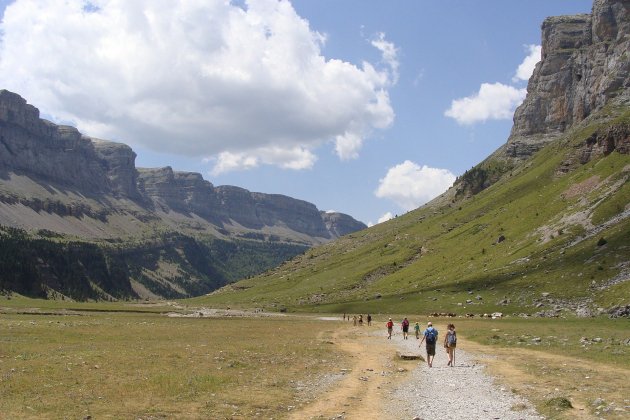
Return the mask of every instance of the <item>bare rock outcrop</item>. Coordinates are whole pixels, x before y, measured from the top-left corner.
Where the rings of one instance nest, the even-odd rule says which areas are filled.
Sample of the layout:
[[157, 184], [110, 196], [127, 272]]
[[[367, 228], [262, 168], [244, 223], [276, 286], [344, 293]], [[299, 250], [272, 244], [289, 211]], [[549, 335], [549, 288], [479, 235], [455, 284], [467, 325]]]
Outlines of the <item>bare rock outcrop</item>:
[[58, 125], [39, 118], [39, 111], [18, 95], [5, 90], [0, 90], [0, 174], [11, 171], [26, 174], [43, 182], [78, 189], [87, 195], [102, 194], [122, 195], [132, 198], [138, 197], [136, 186], [135, 154], [127, 145], [93, 139], [83, 135], [74, 127]]
[[630, 105], [630, 0], [595, 0], [591, 14], [547, 18], [542, 25], [542, 58], [529, 81], [527, 98], [514, 114], [514, 125], [506, 145], [499, 149], [495, 155], [519, 160], [526, 159], [543, 146], [565, 132], [568, 128], [581, 121], [611, 101], [623, 105]]
[[[129, 208], [117, 208], [116, 199], [130, 200], [134, 203], [133, 218], [145, 220], [197, 217], [208, 223], [199, 229], [213, 228], [226, 234], [247, 235], [254, 237], [288, 239], [304, 243], [321, 243], [367, 227], [347, 215], [331, 216], [321, 212], [311, 203], [282, 195], [257, 193], [233, 186], [215, 186], [198, 173], [174, 171], [171, 167], [144, 169], [135, 167], [136, 155], [130, 147], [124, 144], [84, 136], [74, 127], [57, 125], [40, 118], [38, 109], [29, 104], [17, 94], [0, 89], [0, 182], [10, 183], [10, 174], [18, 174], [29, 178], [51, 193], [43, 196], [32, 197], [18, 186], [10, 193], [0, 194], [0, 201], [10, 205], [24, 205], [37, 212], [43, 211], [61, 216], [92, 217], [106, 223], [108, 214], [129, 212]], [[54, 189], [73, 192], [73, 198], [62, 201], [53, 193]], [[89, 203], [80, 197], [88, 197], [93, 200]], [[265, 231], [258, 236], [255, 231]]]

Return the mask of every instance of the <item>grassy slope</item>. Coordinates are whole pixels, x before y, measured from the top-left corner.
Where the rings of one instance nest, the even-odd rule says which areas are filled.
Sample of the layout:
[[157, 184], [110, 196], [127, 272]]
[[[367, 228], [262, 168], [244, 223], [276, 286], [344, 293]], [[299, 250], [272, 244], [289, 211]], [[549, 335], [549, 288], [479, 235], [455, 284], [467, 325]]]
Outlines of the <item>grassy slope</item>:
[[[619, 274], [630, 253], [630, 221], [627, 217], [618, 223], [604, 224], [627, 209], [630, 198], [628, 183], [630, 156], [616, 153], [577, 166], [566, 175], [557, 175], [558, 168], [592, 133], [610, 123], [611, 119], [579, 127], [541, 151], [522, 166], [505, 175], [502, 180], [468, 200], [441, 205], [428, 205], [391, 221], [345, 237], [333, 243], [315, 248], [262, 276], [237, 283], [236, 288], [228, 287], [211, 295], [193, 299], [191, 303], [214, 305], [281, 307], [303, 311], [410, 312], [414, 313], [442, 311], [483, 313], [498, 310], [504, 312], [552, 309], [550, 305], [534, 310], [534, 305], [545, 291], [552, 298], [607, 306], [630, 301], [630, 288], [626, 282], [599, 290], [605, 283]], [[583, 237], [589, 231], [575, 221], [562, 218], [585, 210], [592, 223], [602, 227], [596, 235]], [[614, 123], [630, 121], [630, 111], [619, 111]], [[595, 189], [578, 187], [588, 185], [594, 180], [598, 181]], [[600, 246], [596, 243], [605, 237], [607, 244]], [[497, 244], [500, 234], [507, 239]], [[509, 304], [498, 304], [508, 298]]]

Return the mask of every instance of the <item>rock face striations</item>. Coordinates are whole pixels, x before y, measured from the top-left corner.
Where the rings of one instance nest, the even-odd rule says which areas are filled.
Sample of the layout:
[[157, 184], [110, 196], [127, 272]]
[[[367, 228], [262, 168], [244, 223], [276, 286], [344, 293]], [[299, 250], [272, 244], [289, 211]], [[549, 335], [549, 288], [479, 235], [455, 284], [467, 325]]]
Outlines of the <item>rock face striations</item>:
[[0, 291], [14, 291], [32, 296], [65, 296], [80, 299], [174, 298], [204, 294], [231, 282], [269, 269], [313, 246], [367, 227], [347, 215], [321, 213], [313, 204], [281, 195], [256, 193], [232, 186], [214, 186], [197, 173], [173, 171], [171, 167], [144, 169], [135, 167], [136, 154], [126, 145], [84, 136], [74, 127], [56, 125], [39, 117], [39, 111], [15, 93], [0, 89], [0, 252]]
[[515, 112], [513, 128], [507, 144], [498, 151], [500, 156], [521, 160], [530, 156], [548, 142], [553, 140], [575, 124], [580, 122], [609, 103], [627, 106], [630, 102], [630, 0], [595, 0], [591, 15], [549, 17], [542, 23], [542, 58], [529, 81], [527, 98]]
[[454, 188], [444, 196], [448, 199], [472, 196], [494, 184], [506, 174], [512, 171], [549, 143], [566, 135], [569, 130], [578, 130], [596, 120], [603, 121], [610, 127], [599, 130], [568, 159], [558, 169], [558, 173], [566, 173], [577, 164], [586, 162], [592, 156], [615, 152], [628, 154], [628, 125], [622, 121], [613, 122], [611, 118], [630, 106], [630, 0], [595, 0], [591, 14], [568, 16], [548, 17], [542, 24], [542, 56], [528, 83], [526, 98], [514, 113], [514, 124], [507, 142], [481, 163], [463, 174], [455, 183]]
[[49, 182], [91, 194], [111, 194], [115, 196], [126, 196], [134, 199], [138, 198], [136, 183], [137, 174], [134, 165], [136, 155], [127, 145], [89, 138], [83, 135], [74, 127], [56, 125], [39, 118], [39, 111], [18, 95], [5, 90], [0, 90], [0, 173], [14, 172], [27, 175], [40, 181]]
[[[78, 196], [94, 198], [102, 207], [100, 213], [120, 212], [115, 199], [124, 199], [133, 203], [135, 213], [147, 213], [144, 218], [157, 214], [162, 218], [169, 219], [169, 215], [176, 215], [178, 219], [197, 217], [225, 232], [264, 230], [285, 241], [295, 240], [305, 244], [321, 243], [339, 237], [341, 232], [348, 233], [367, 227], [348, 216], [342, 214], [334, 224], [311, 203], [280, 195], [254, 193], [238, 187], [226, 186], [215, 187], [198, 173], [172, 171], [170, 167], [151, 169], [135, 168], [135, 153], [126, 145], [83, 136], [73, 127], [59, 126], [39, 118], [39, 111], [16, 94], [2, 89], [0, 93], [0, 172], [5, 180], [5, 191], [11, 189], [9, 173], [25, 176], [40, 184], [62, 190], [71, 190]], [[0, 217], [0, 224], [11, 225], [10, 221], [4, 220]], [[47, 200], [56, 199], [53, 193]], [[13, 195], [20, 195], [16, 188]]]

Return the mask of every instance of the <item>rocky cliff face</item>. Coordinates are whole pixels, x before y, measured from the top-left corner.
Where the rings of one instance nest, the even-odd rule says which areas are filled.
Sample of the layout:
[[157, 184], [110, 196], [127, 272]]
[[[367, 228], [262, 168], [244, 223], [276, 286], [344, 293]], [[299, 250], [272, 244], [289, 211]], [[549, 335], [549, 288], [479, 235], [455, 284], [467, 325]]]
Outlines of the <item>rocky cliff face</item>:
[[342, 236], [364, 229], [364, 224], [345, 214], [336, 212], [320, 212], [328, 231], [333, 233], [337, 236]]
[[39, 111], [18, 95], [5, 90], [0, 90], [0, 169], [2, 173], [12, 172], [23, 173], [43, 181], [67, 187], [77, 188], [89, 195], [107, 193], [135, 198], [137, 194], [136, 186], [135, 154], [127, 145], [92, 139], [81, 134], [75, 128], [67, 126], [59, 126], [39, 118]]
[[549, 17], [542, 25], [542, 58], [529, 81], [527, 98], [515, 112], [513, 129], [506, 145], [498, 151], [498, 155], [519, 160], [524, 159], [563, 133], [566, 129], [583, 120], [609, 103], [626, 106], [630, 103], [630, 0], [595, 0], [591, 15]]
[[[33, 199], [26, 193], [20, 194], [19, 187], [13, 188], [13, 193], [2, 195], [0, 201], [10, 205], [20, 204], [29, 207], [36, 212], [43, 210], [63, 217], [99, 215], [99, 220], [106, 222], [108, 214], [130, 211], [116, 206], [116, 198], [134, 202], [134, 216], [144, 220], [155, 219], [156, 211], [163, 220], [175, 214], [180, 218], [197, 218], [207, 222], [207, 226], [213, 226], [227, 234], [265, 230], [269, 234], [281, 240], [295, 240], [301, 243], [320, 243], [366, 227], [349, 216], [339, 217], [336, 223], [328, 222], [313, 204], [285, 196], [255, 193], [237, 187], [227, 186], [215, 187], [198, 173], [173, 171], [170, 167], [151, 169], [136, 169], [135, 164], [135, 153], [126, 145], [88, 137], [83, 135], [73, 127], [57, 125], [39, 118], [39, 111], [18, 95], [5, 90], [0, 90], [0, 181], [10, 185], [10, 174], [17, 174], [33, 180], [45, 188], [51, 187], [74, 193], [73, 199], [62, 202], [53, 194]], [[81, 202], [81, 197], [90, 197], [93, 204]], [[0, 217], [0, 224], [12, 226], [11, 222]], [[99, 208], [91, 209], [96, 201]]]

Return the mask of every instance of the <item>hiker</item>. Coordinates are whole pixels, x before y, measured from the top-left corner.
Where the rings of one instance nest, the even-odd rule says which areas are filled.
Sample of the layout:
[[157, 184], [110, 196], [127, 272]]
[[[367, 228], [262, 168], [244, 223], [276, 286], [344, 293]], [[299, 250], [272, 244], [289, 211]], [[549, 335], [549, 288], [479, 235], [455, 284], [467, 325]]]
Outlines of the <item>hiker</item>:
[[454, 324], [449, 323], [447, 327], [447, 331], [445, 335], [444, 342], [444, 346], [447, 352], [448, 356], [448, 361], [447, 366], [453, 367], [455, 362], [455, 351], [457, 342], [457, 338]]
[[418, 322], [416, 322], [414, 327], [416, 339], [419, 339], [420, 333], [420, 327]]
[[359, 315], [359, 319], [358, 320], [359, 326], [363, 326], [363, 319], [362, 315]]
[[392, 318], [389, 318], [389, 320], [386, 325], [387, 326], [388, 336], [388, 337], [386, 338], [391, 339], [393, 328], [393, 323]]
[[356, 326], [357, 324], [357, 317], [355, 314], [353, 317], [353, 325]]
[[372, 318], [370, 314], [368, 314], [367, 317], [367, 325], [370, 326], [371, 326], [371, 324]]
[[437, 341], [438, 333], [437, 329], [433, 328], [432, 322], [427, 322], [427, 329], [423, 333], [423, 337], [419, 345], [420, 347], [426, 338], [426, 341], [427, 362], [429, 367], [432, 367], [432, 362], [435, 355], [436, 341]]
[[344, 312], [343, 317], [344, 322], [346, 319], [346, 315]]
[[401, 326], [403, 334], [403, 337], [405, 340], [408, 339], [409, 322], [406, 316], [402, 322]]

